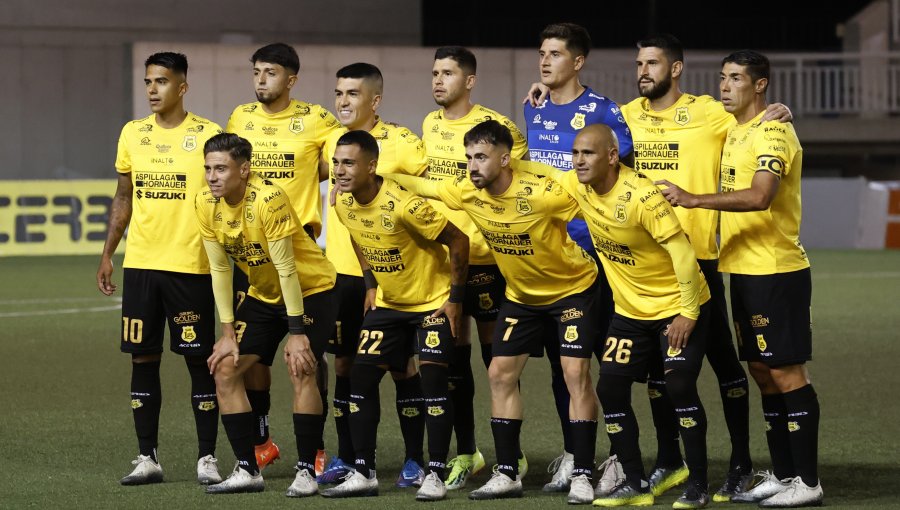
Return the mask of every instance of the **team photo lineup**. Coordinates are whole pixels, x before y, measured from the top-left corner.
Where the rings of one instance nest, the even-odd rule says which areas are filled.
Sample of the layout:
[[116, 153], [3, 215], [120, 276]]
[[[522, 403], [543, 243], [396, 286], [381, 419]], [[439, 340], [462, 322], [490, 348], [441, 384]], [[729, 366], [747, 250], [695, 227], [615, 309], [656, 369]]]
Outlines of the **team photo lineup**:
[[[165, 481], [160, 457], [161, 362], [168, 330], [168, 349], [185, 359], [196, 430], [196, 480], [210, 494], [262, 492], [265, 468], [280, 459], [296, 466], [286, 497], [348, 498], [379, 495], [379, 483], [408, 489], [416, 501], [522, 498], [529, 451], [519, 438], [530, 420], [551, 420], [550, 416], [526, 416], [521, 380], [529, 358], [547, 358], [557, 419], [558, 457], [548, 466], [542, 491], [559, 494], [559, 505], [648, 506], [669, 490], [677, 494], [675, 509], [703, 508], [712, 502], [780, 508], [823, 505], [818, 469], [819, 401], [805, 364], [812, 359], [810, 262], [800, 241], [802, 152], [789, 106], [766, 101], [771, 69], [766, 55], [748, 49], [722, 55], [718, 98], [681, 91], [685, 52], [676, 36], [658, 33], [636, 42], [635, 100], [620, 105], [579, 80], [592, 46], [589, 31], [574, 23], [553, 23], [538, 34], [538, 80], [521, 84], [524, 131], [505, 113], [471, 101], [477, 74], [477, 55], [460, 45], [436, 48], [430, 76], [436, 110], [422, 113], [422, 126], [399, 126], [378, 115], [385, 82], [379, 67], [366, 62], [335, 62], [334, 105], [317, 105], [297, 99], [302, 56], [286, 43], [267, 44], [246, 57], [257, 101], [236, 106], [224, 126], [189, 110], [188, 58], [175, 49], [146, 56], [144, 82], [151, 115], [125, 124], [119, 137], [115, 165], [118, 179], [96, 281], [101, 293], [122, 298], [121, 350], [131, 356], [130, 400], [138, 452], [121, 485], [147, 485]], [[707, 413], [723, 414], [731, 447], [725, 479], [708, 478]], [[272, 378], [291, 380], [294, 441], [285, 423], [269, 430]], [[635, 383], [646, 386], [652, 422], [639, 424], [657, 442], [653, 465], [644, 465], [632, 391]], [[378, 434], [402, 437], [401, 471], [376, 475]], [[397, 421], [381, 425], [380, 384], [387, 373], [395, 384]], [[751, 458], [750, 413], [764, 417], [768, 458]], [[715, 374], [721, 399], [701, 401], [697, 381], [705, 362]], [[229, 475], [216, 458], [220, 420], [237, 463]], [[476, 415], [475, 373], [487, 374], [490, 416]], [[476, 422], [489, 422], [496, 459], [486, 458], [476, 442]], [[123, 266], [113, 269], [114, 254], [128, 233]], [[750, 409], [750, 394], [758, 391], [763, 409]], [[337, 444], [325, 444], [325, 427], [333, 427]], [[281, 357], [288, 372], [272, 364]]]

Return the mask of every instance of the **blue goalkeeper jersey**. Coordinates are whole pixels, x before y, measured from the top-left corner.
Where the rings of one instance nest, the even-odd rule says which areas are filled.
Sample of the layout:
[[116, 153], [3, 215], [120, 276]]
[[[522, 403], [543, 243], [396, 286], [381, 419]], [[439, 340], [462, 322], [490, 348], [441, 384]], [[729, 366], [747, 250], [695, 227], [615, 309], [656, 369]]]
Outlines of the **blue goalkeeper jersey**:
[[[613, 101], [598, 94], [587, 87], [579, 97], [567, 104], [561, 105], [553, 104], [548, 97], [540, 106], [536, 107], [526, 104], [524, 109], [530, 160], [547, 164], [566, 172], [573, 168], [572, 153], [573, 142], [579, 130], [590, 124], [602, 123], [612, 128], [618, 138], [620, 156], [624, 157], [632, 152], [633, 145], [631, 133], [617, 104]], [[575, 219], [568, 224], [568, 231], [573, 240], [590, 254], [595, 252], [587, 226], [583, 220]]]

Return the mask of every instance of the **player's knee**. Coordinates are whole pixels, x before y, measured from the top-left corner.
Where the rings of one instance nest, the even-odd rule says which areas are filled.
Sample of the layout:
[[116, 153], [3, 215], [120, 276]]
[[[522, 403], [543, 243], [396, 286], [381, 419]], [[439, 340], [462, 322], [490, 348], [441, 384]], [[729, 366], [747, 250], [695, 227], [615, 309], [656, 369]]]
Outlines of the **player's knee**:
[[354, 364], [351, 371], [351, 390], [352, 394], [361, 395], [368, 395], [375, 394], [378, 390], [379, 383], [386, 371], [381, 368], [376, 366], [365, 364]]
[[696, 382], [698, 374], [685, 370], [671, 370], [665, 374], [666, 386], [669, 395], [673, 402], [677, 402], [687, 398], [692, 398], [696, 396], [697, 391]]
[[132, 355], [132, 363], [136, 364], [156, 362], [161, 361], [162, 353], [153, 353], [151, 354], [136, 354]]
[[625, 376], [601, 374], [598, 379], [598, 383], [596, 389], [598, 397], [604, 410], [613, 409], [621, 409], [630, 405], [631, 379]]
[[516, 374], [514, 368], [511, 364], [504, 361], [502, 357], [495, 357], [492, 362], [488, 370], [488, 377], [492, 392], [501, 392], [506, 393], [518, 384], [518, 374]]
[[422, 390], [424, 397], [446, 396], [448, 392], [448, 370], [447, 365], [443, 364], [427, 363], [423, 363], [420, 367]]
[[336, 376], [345, 377], [349, 377], [353, 366], [353, 357], [347, 356], [340, 356], [342, 357], [335, 356], [333, 365], [334, 367], [334, 372]]
[[782, 394], [802, 387], [810, 383], [805, 366], [801, 364], [794, 364], [770, 369], [770, 373], [773, 383]]
[[769, 367], [763, 363], [759, 362], [748, 362], [748, 370], [751, 376], [761, 389], [771, 388], [775, 386]]

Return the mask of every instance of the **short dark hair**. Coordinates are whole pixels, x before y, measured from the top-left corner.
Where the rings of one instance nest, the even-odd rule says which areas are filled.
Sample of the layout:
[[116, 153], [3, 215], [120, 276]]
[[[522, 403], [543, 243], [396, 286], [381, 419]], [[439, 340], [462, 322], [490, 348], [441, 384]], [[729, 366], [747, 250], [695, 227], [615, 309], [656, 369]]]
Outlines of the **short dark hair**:
[[770, 64], [768, 58], [762, 54], [752, 50], [740, 50], [730, 54], [722, 60], [722, 66], [728, 63], [733, 63], [745, 67], [748, 74], [754, 83], [760, 79], [764, 78], [769, 81], [770, 73]]
[[542, 43], [547, 39], [553, 38], [563, 40], [566, 44], [566, 48], [575, 56], [582, 56], [587, 57], [592, 46], [591, 38], [587, 30], [582, 26], [572, 23], [553, 23], [544, 28], [540, 35], [540, 42]]
[[145, 69], [152, 65], [160, 66], [182, 75], [186, 77], [188, 69], [188, 64], [186, 56], [182, 53], [170, 52], [160, 52], [150, 55], [145, 61]]
[[466, 48], [459, 46], [444, 46], [436, 49], [434, 60], [437, 60], [449, 58], [455, 61], [466, 75], [475, 75], [477, 68], [477, 61], [474, 53]]
[[336, 78], [363, 79], [371, 82], [374, 86], [376, 93], [381, 94], [383, 91], [383, 77], [378, 67], [368, 63], [355, 63], [343, 67], [337, 71]]
[[342, 135], [337, 141], [336, 146], [357, 145], [362, 151], [370, 156], [374, 159], [377, 159], [379, 155], [379, 148], [376, 140], [369, 132], [362, 130], [352, 130]]
[[204, 156], [214, 152], [228, 152], [232, 159], [239, 163], [250, 161], [252, 154], [252, 146], [249, 141], [233, 133], [220, 133], [208, 139], [204, 146]]
[[683, 47], [682, 43], [673, 35], [666, 33], [663, 33], [648, 37], [638, 41], [637, 46], [640, 49], [653, 47], [661, 49], [671, 64], [678, 61], [684, 62]]
[[491, 119], [478, 124], [468, 131], [464, 136], [464, 146], [469, 146], [476, 143], [486, 143], [497, 146], [504, 146], [510, 151], [514, 144], [512, 136], [509, 129], [498, 121]]
[[280, 65], [291, 72], [291, 74], [297, 74], [300, 68], [300, 64], [298, 55], [294, 48], [284, 43], [274, 43], [259, 48], [252, 56], [250, 60], [253, 64], [260, 62], [274, 63]]

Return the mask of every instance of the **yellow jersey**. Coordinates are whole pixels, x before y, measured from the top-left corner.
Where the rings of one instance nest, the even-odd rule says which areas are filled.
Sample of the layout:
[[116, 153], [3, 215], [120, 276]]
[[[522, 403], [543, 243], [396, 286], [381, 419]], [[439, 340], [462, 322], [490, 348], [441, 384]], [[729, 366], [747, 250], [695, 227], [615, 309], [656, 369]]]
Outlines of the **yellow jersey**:
[[208, 139], [222, 131], [219, 125], [189, 112], [179, 127], [167, 129], [158, 125], [153, 115], [126, 123], [119, 137], [115, 167], [120, 174], [130, 174], [133, 186], [132, 213], [127, 235], [124, 267], [196, 274], [209, 274], [209, 265], [191, 208], [194, 197], [205, 185], [205, 176], [203, 146]]
[[750, 188], [753, 177], [758, 171], [770, 172], [780, 179], [778, 191], [767, 210], [749, 212], [722, 212], [720, 271], [739, 274], [762, 275], [797, 271], [809, 267], [807, 255], [800, 242], [802, 149], [792, 124], [760, 121], [765, 112], [762, 112], [749, 122], [734, 126], [729, 130], [723, 151], [721, 167], [721, 190], [725, 192]]
[[[709, 194], [719, 192], [719, 170], [722, 148], [728, 128], [736, 123], [734, 117], [723, 109], [722, 103], [709, 96], [698, 96], [683, 94], [671, 107], [660, 111], [651, 110], [647, 98], [638, 98], [622, 107], [622, 112], [631, 130], [634, 146], [635, 170], [645, 175], [653, 181], [665, 179], [694, 194]], [[700, 259], [718, 259], [716, 234], [719, 218], [719, 211], [706, 209], [688, 209], [680, 207], [673, 209]]]
[[[479, 123], [489, 120], [496, 120], [508, 128], [512, 135], [514, 143], [511, 154], [515, 158], [522, 158], [528, 151], [527, 140], [513, 121], [495, 111], [477, 104], [465, 116], [454, 120], [445, 118], [443, 109], [436, 110], [427, 115], [423, 122], [422, 132], [428, 159], [428, 177], [434, 181], [451, 180], [467, 175], [467, 162], [463, 140], [466, 132]], [[470, 238], [469, 262], [473, 265], [494, 265], [495, 261], [481, 233], [465, 212], [449, 210], [444, 204], [436, 202], [432, 205]]]
[[271, 115], [265, 112], [259, 102], [246, 104], [236, 107], [228, 120], [226, 131], [240, 136], [250, 141], [253, 147], [251, 170], [264, 178], [277, 184], [286, 191], [302, 227], [311, 227], [315, 236], [319, 236], [322, 227], [321, 212], [322, 205], [319, 184], [319, 158], [326, 139], [332, 132], [341, 128], [336, 118], [322, 106], [292, 99], [288, 107], [280, 112]]
[[443, 245], [436, 240], [446, 225], [448, 220], [432, 208], [428, 201], [407, 191], [389, 178], [383, 178], [380, 190], [369, 204], [359, 204], [351, 194], [343, 194], [338, 199], [335, 208], [338, 218], [348, 230], [353, 240], [359, 247], [378, 283], [375, 306], [401, 311], [418, 312], [436, 310], [449, 298], [450, 278], [450, 266], [448, 254]]
[[[379, 146], [378, 166], [376, 170], [379, 174], [404, 173], [412, 175], [421, 175], [427, 167], [427, 160], [423, 143], [420, 138], [408, 129], [378, 119], [376, 125], [369, 131], [375, 138]], [[350, 241], [350, 235], [346, 228], [338, 219], [334, 208], [329, 206], [326, 210], [326, 255], [334, 265], [338, 273], [361, 277], [361, 270]], [[337, 141], [348, 130], [344, 128], [333, 132], [328, 138], [324, 147], [323, 154], [329, 166], [329, 181], [328, 190], [330, 194], [334, 186], [335, 180], [332, 160]]]
[[270, 243], [291, 236], [297, 273], [303, 295], [308, 296], [330, 289], [334, 286], [336, 275], [334, 268], [324, 255], [319, 247], [300, 226], [286, 192], [272, 182], [251, 173], [244, 196], [239, 204], [231, 206], [225, 200], [213, 197], [208, 187], [196, 195], [195, 206], [200, 235], [205, 239], [217, 242], [223, 246], [225, 251], [248, 277], [250, 287], [247, 294], [265, 303], [276, 305], [284, 304], [279, 276], [271, 257]]

